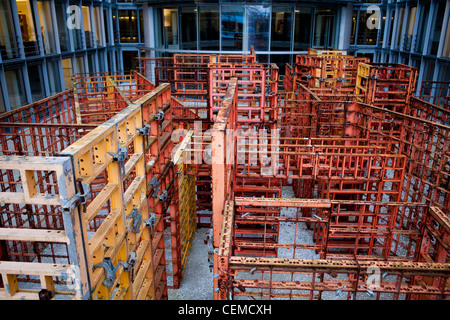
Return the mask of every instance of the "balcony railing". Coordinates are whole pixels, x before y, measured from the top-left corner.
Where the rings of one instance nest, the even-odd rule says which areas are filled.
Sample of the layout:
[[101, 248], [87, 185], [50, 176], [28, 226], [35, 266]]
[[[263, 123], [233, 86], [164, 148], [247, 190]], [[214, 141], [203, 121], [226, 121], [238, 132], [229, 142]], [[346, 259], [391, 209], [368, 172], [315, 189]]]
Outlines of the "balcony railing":
[[40, 42], [39, 40], [40, 36], [35, 34], [29, 34], [25, 35], [22, 35], [23, 45], [24, 49], [25, 57], [40, 55]]
[[20, 58], [20, 44], [19, 37], [17, 36], [0, 36], [0, 53], [2, 60], [7, 60]]

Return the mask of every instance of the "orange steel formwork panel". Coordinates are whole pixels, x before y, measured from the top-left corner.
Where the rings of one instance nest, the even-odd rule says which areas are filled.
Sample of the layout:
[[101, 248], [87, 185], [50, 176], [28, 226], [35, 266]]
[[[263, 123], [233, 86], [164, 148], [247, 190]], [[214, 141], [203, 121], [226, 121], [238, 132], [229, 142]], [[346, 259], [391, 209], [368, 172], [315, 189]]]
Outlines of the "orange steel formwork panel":
[[[213, 164], [213, 205], [214, 227], [214, 299], [253, 298], [326, 299], [333, 295], [359, 300], [365, 296], [377, 299], [443, 299], [449, 296], [448, 240], [449, 176], [448, 157], [449, 139], [447, 126], [449, 111], [411, 96], [415, 86], [415, 69], [399, 65], [371, 65], [376, 74], [391, 74], [395, 79], [397, 93], [384, 88], [383, 77], [366, 78], [374, 83], [375, 100], [365, 102], [366, 92], [306, 87], [297, 83], [295, 90], [283, 96], [274, 126], [270, 128], [246, 127], [244, 131], [234, 130], [240, 126], [236, 115], [239, 109], [239, 77], [228, 87], [226, 81], [221, 85], [216, 124], [222, 128], [212, 141], [213, 156], [218, 162]], [[282, 186], [292, 186], [296, 199], [281, 198]], [[298, 239], [305, 231], [310, 229], [312, 242], [305, 243]], [[318, 259], [302, 259], [302, 250], [312, 252]], [[371, 281], [373, 269], [380, 275], [375, 286]], [[291, 236], [286, 241], [285, 234], [290, 227]], [[224, 162], [231, 155], [234, 161]], [[230, 68], [228, 76], [235, 75]]]

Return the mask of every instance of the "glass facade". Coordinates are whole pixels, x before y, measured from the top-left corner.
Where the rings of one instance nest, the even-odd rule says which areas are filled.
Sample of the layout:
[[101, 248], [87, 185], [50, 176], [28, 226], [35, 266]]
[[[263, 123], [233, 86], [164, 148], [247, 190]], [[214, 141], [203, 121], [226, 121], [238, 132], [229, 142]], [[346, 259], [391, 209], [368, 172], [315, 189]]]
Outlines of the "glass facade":
[[308, 50], [308, 48], [312, 47], [312, 32], [313, 28], [312, 27], [313, 19], [312, 12], [313, 12], [312, 8], [299, 8], [295, 10], [295, 18], [294, 41], [294, 50], [299, 51]]
[[200, 50], [220, 50], [220, 19], [218, 7], [208, 6], [199, 6], [199, 46]]
[[292, 7], [272, 7], [271, 28], [271, 51], [290, 51], [291, 49], [293, 19], [292, 16]]
[[227, 51], [238, 51], [243, 50], [243, 39], [244, 17], [244, 7], [240, 6], [222, 6], [221, 15], [221, 38], [222, 50]]
[[226, 4], [220, 5], [208, 5], [168, 7], [158, 6], [154, 8], [155, 48], [173, 50], [193, 50], [214, 52], [219, 51], [249, 51], [252, 45], [256, 51], [265, 52], [292, 52], [307, 51], [309, 47], [324, 48], [336, 48], [339, 29], [338, 20], [338, 8], [323, 8], [292, 5], [287, 6], [264, 4], [256, 5]]
[[180, 11], [180, 24], [182, 31], [180, 45], [180, 49], [191, 50], [197, 50], [197, 11], [196, 7], [183, 7]]
[[[190, 2], [91, 0], [76, 1], [58, 0], [0, 0], [0, 80], [3, 88], [0, 109], [8, 110], [72, 86], [71, 77], [74, 72], [92, 72], [126, 70], [133, 70], [136, 56], [168, 56], [188, 50], [199, 53], [216, 53], [225, 52], [248, 53], [252, 45], [256, 51], [258, 61], [277, 63], [283, 75], [285, 63], [292, 63], [296, 54], [304, 53], [310, 48], [336, 48], [354, 55], [370, 57], [374, 62], [398, 62], [415, 65], [420, 68], [419, 80], [447, 80], [450, 61], [450, 3], [443, 0], [420, 0], [404, 1], [388, 0], [307, 2], [303, 1], [265, 1], [261, 2], [215, 1]], [[375, 23], [372, 11], [368, 9], [373, 3], [381, 8], [381, 19], [379, 28], [367, 28], [368, 23]], [[77, 8], [82, 18], [81, 27], [69, 28], [67, 22], [72, 15], [77, 14]]]
[[139, 42], [138, 35], [138, 28], [137, 11], [133, 10], [119, 10], [119, 21], [120, 43], [134, 43]]
[[252, 45], [256, 51], [269, 51], [269, 38], [270, 16], [270, 6], [258, 5], [256, 6], [247, 6], [247, 31], [248, 47], [249, 49]]

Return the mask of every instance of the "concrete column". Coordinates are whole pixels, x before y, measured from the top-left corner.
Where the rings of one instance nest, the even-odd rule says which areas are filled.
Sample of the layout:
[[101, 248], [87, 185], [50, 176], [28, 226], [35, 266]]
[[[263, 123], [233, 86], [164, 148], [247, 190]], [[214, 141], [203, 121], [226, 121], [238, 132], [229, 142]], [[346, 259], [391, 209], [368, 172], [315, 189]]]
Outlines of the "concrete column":
[[[154, 14], [153, 7], [148, 7], [148, 3], [144, 3], [143, 6], [143, 15], [144, 33], [145, 47], [150, 48], [155, 48], [155, 37], [154, 18], [153, 20]], [[146, 56], [154, 57], [156, 52], [152, 51], [147, 51]]]
[[338, 47], [337, 49], [341, 50], [345, 50], [344, 51], [349, 49], [351, 33], [352, 22], [353, 12], [353, 5], [351, 4], [347, 4], [347, 6], [342, 8], [341, 11], [339, 31], [338, 42]]

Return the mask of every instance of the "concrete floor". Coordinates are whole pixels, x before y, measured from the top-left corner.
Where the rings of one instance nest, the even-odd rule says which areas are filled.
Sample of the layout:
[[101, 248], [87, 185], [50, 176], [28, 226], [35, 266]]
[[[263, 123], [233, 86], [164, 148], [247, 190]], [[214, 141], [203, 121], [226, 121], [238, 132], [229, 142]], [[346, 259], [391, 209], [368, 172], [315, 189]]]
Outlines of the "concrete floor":
[[188, 258], [186, 268], [182, 277], [180, 288], [176, 289], [168, 289], [168, 296], [169, 300], [213, 300], [213, 273], [209, 271], [208, 258], [208, 246], [204, 242], [208, 228], [199, 228], [196, 232]]

